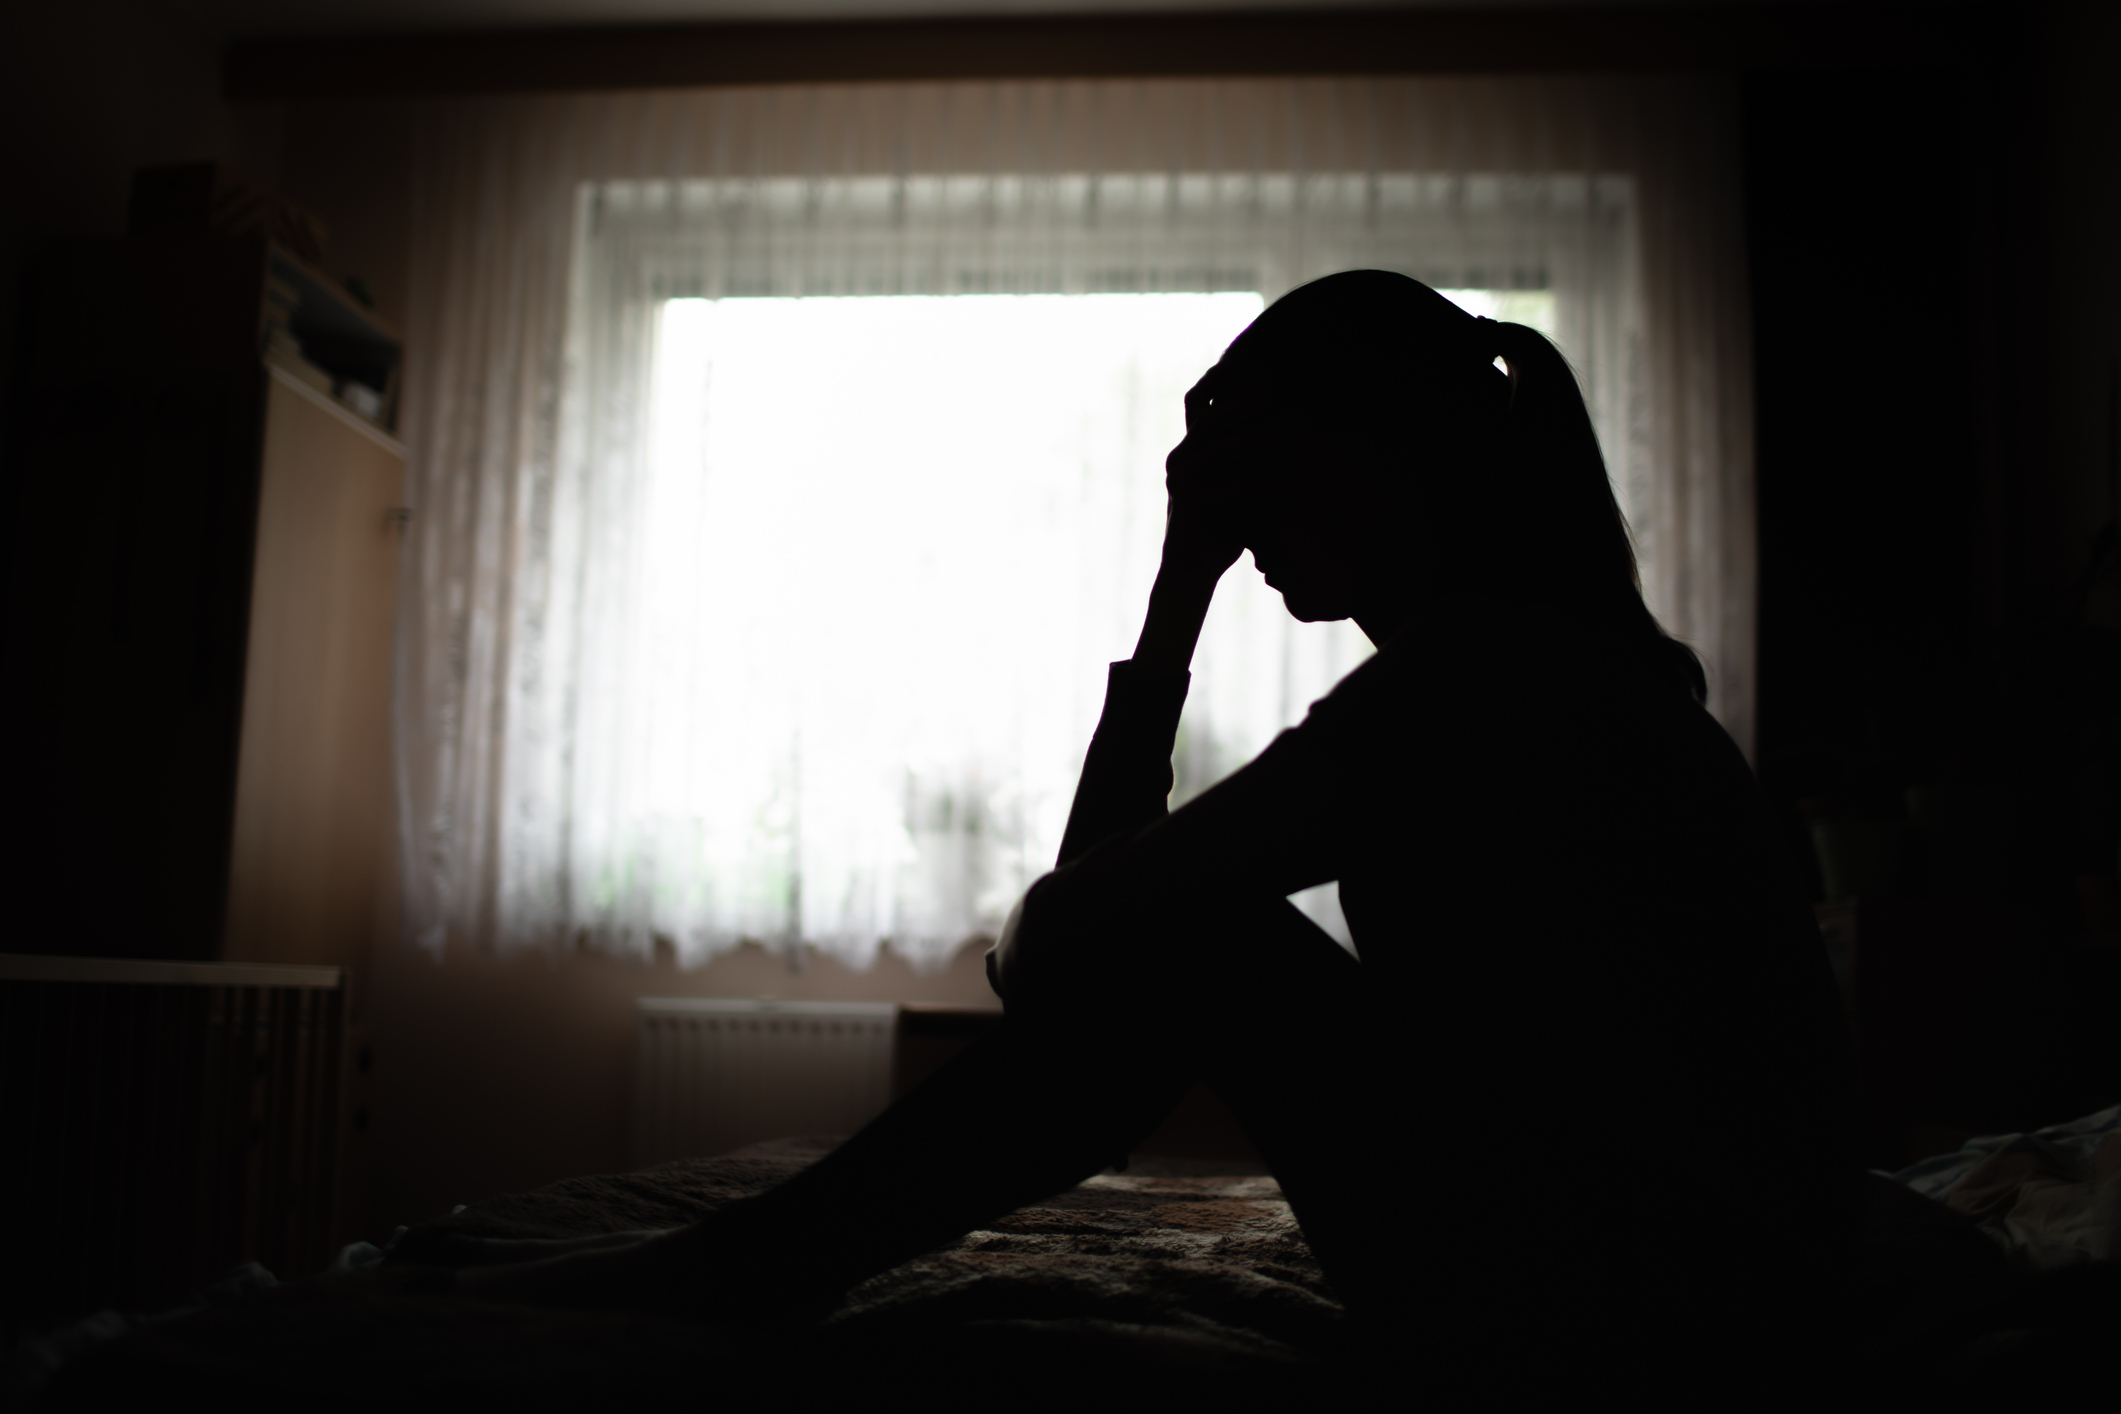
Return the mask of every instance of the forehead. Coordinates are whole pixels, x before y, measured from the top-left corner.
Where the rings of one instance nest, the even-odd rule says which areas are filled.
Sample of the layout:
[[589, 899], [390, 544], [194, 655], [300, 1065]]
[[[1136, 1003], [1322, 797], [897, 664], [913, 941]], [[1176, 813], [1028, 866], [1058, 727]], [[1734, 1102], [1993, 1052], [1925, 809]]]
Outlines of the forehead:
[[1218, 422], [1255, 424], [1312, 417], [1341, 403], [1374, 401], [1379, 381], [1359, 370], [1339, 370], [1329, 365], [1282, 367], [1250, 361], [1234, 361], [1227, 356], [1204, 374], [1186, 397], [1189, 418], [1212, 417]]

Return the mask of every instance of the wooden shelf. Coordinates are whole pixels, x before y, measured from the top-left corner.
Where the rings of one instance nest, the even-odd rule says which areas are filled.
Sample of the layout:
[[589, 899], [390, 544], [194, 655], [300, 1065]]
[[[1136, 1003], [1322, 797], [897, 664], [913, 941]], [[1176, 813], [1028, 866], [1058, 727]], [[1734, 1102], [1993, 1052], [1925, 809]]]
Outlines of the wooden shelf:
[[294, 290], [298, 301], [289, 319], [289, 331], [301, 345], [304, 358], [337, 381], [355, 381], [374, 389], [382, 400], [382, 416], [376, 421], [385, 432], [394, 431], [398, 374], [404, 341], [394, 325], [359, 305], [336, 280], [281, 246], [270, 245], [267, 254], [267, 275]]

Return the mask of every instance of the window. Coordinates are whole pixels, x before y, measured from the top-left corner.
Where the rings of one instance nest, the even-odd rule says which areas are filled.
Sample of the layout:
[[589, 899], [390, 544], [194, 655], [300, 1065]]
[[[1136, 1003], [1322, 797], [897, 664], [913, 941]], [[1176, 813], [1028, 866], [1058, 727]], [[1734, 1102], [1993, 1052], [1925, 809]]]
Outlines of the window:
[[[1638, 543], [1652, 608], [1708, 658], [1713, 708], [1748, 742], [1752, 605], [1750, 410], [1728, 85], [1686, 78], [1252, 79], [801, 86], [467, 101], [435, 107], [417, 180], [407, 412], [412, 504], [396, 683], [407, 933], [440, 955], [451, 938], [503, 950], [587, 946], [643, 957], [665, 936], [690, 963], [746, 938], [817, 945], [860, 967], [884, 938], [918, 963], [940, 961], [1049, 857], [1100, 692], [1102, 663], [1130, 646], [1159, 523], [1155, 472], [1180, 420], [1177, 390], [1206, 362], [1223, 329], [1168, 374], [1149, 312], [1250, 306], [1337, 268], [1397, 268], [1490, 313], [1546, 326], [1577, 365]], [[886, 408], [914, 431], [867, 438], [857, 457], [822, 449], [839, 403], [877, 392], [911, 365], [901, 331], [854, 385], [818, 376], [761, 447], [807, 447], [801, 471], [715, 481], [746, 419], [763, 427], [767, 408], [733, 392], [738, 338], [773, 341], [755, 321], [916, 317], [955, 321], [989, 308], [1106, 310], [1125, 366], [1070, 362], [1071, 393], [1027, 412], [1010, 388], [935, 414]], [[1239, 764], [1365, 649], [1351, 630], [1302, 631], [1240, 566], [1209, 623], [1179, 753], [1181, 799]], [[976, 476], [948, 460], [1002, 421], [1022, 430], [1011, 476]], [[995, 345], [951, 332], [926, 358], [961, 383], [996, 373]], [[838, 536], [864, 578], [836, 594], [791, 568]], [[860, 470], [901, 456], [951, 490], [884, 497]], [[1019, 618], [1066, 649], [1019, 660], [994, 624]], [[935, 603], [964, 603], [971, 625], [950, 639], [877, 624], [933, 621]], [[925, 537], [934, 561], [861, 559], [868, 546]], [[1003, 592], [1070, 581], [1076, 597], [1036, 607]], [[847, 332], [803, 353], [804, 375], [824, 375]], [[750, 530], [727, 498], [741, 492], [771, 512]], [[1000, 536], [951, 528], [974, 513], [1010, 522]], [[825, 649], [861, 670], [805, 677]], [[765, 522], [806, 528], [778, 550]]]
[[[812, 944], [859, 961], [884, 942], [923, 964], [998, 926], [1013, 901], [1054, 859], [1109, 662], [1129, 654], [1158, 559], [1163, 517], [1162, 459], [1183, 434], [1183, 393], [1278, 289], [1322, 270], [1386, 264], [1415, 268], [1473, 312], [1528, 321], [1562, 338], [1613, 325], [1625, 273], [1629, 185], [1580, 179], [1115, 176], [586, 184], [580, 195], [563, 444], [581, 474], [555, 488], [553, 573], [572, 575], [574, 676], [544, 702], [566, 751], [529, 740], [505, 823], [503, 903], [597, 937], [666, 936], [693, 958], [745, 939]], [[1247, 761], [1371, 650], [1353, 624], [1297, 625], [1243, 560], [1217, 592], [1178, 745], [1176, 805]], [[1346, 940], [1331, 886], [1298, 903]], [[1608, 270], [1545, 227], [1598, 231]]]
[[[643, 911], [696, 952], [730, 937], [795, 938], [853, 952], [887, 941], [917, 957], [944, 956], [965, 938], [994, 929], [1028, 883], [1052, 864], [1101, 697], [1104, 665], [1130, 653], [1161, 546], [1164, 456], [1183, 434], [1183, 393], [1265, 305], [1258, 291], [1172, 293], [675, 298], [658, 302], [648, 380], [646, 477], [628, 550], [628, 611], [600, 629], [623, 638], [607, 690], [584, 685], [577, 737], [575, 907], [590, 919]], [[1353, 624], [1297, 625], [1243, 560], [1221, 585], [1179, 739], [1177, 805], [1243, 764], [1372, 650]], [[1469, 311], [1553, 326], [1551, 291], [1451, 290]], [[1336, 891], [1326, 885], [1298, 902], [1345, 943]]]
[[[1104, 664], [1129, 653], [1157, 561], [1163, 514], [1162, 458], [1183, 434], [1182, 394], [1264, 304], [1244, 293], [680, 298], [662, 303], [653, 362], [649, 478], [637, 557], [639, 669], [586, 744], [625, 831], [589, 857], [589, 909], [615, 907], [645, 871], [663, 916], [765, 938], [790, 927], [808, 939], [900, 939], [929, 950], [995, 927], [1027, 883], [1052, 864], [1099, 699]], [[1371, 650], [1354, 625], [1296, 625], [1243, 561], [1225, 580], [1197, 668], [1203, 688], [1180, 728], [1178, 804], [1245, 762]], [[1469, 311], [1552, 327], [1552, 292], [1451, 290]], [[1334, 892], [1322, 888], [1301, 903], [1345, 940]]]

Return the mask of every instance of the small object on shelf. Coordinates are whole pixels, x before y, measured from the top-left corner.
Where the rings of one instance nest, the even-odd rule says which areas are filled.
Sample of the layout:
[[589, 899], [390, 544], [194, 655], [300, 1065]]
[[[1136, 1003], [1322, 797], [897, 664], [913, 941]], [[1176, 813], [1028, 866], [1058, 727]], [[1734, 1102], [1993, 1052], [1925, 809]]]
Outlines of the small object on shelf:
[[[326, 382], [315, 385], [387, 432], [393, 429], [399, 350], [398, 336], [388, 323], [360, 304], [352, 290], [283, 249], [273, 248], [269, 254], [265, 324], [269, 348], [275, 321], [295, 343], [301, 361], [323, 372]], [[293, 295], [283, 318], [275, 314], [278, 301], [271, 288], [278, 285]]]
[[364, 417], [380, 423], [383, 414], [384, 400], [381, 392], [364, 384], [350, 380], [342, 380], [337, 384], [336, 395], [340, 401]]

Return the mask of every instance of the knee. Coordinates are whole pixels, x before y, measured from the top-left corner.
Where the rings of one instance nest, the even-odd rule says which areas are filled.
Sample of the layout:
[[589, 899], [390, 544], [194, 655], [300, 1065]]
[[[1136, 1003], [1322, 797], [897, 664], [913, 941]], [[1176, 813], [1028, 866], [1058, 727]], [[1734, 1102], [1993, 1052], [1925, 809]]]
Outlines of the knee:
[[1166, 908], [1075, 898], [1061, 883], [1065, 870], [1038, 880], [1012, 910], [985, 962], [989, 984], [1013, 1013], [1119, 1017], [1154, 1010], [1167, 1014], [1182, 1002], [1186, 987], [1185, 942], [1193, 927]]

